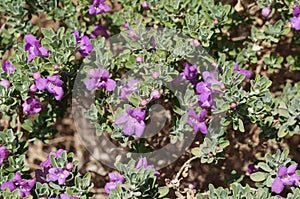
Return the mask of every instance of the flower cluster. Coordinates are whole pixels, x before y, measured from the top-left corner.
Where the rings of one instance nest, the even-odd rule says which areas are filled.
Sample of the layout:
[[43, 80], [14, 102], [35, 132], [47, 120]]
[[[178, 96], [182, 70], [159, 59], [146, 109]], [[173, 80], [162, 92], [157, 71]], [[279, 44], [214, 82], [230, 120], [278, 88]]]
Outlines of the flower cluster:
[[295, 29], [296, 30], [300, 30], [300, 8], [299, 6], [295, 6], [294, 9], [293, 13], [293, 17], [290, 22], [291, 23], [291, 27]]
[[[140, 158], [136, 166], [137, 171], [138, 170], [143, 167], [143, 168], [147, 170], [151, 170], [155, 168], [154, 167], [153, 165], [148, 165], [148, 163], [146, 157], [142, 157], [144, 158]], [[160, 175], [159, 171], [155, 171], [154, 176], [159, 177]]]
[[46, 78], [38, 78], [35, 80], [35, 84], [38, 90], [46, 90], [50, 93], [54, 94], [55, 99], [57, 100], [61, 100], [62, 96], [63, 96], [64, 92], [62, 88], [62, 83], [63, 83], [58, 74], [54, 74], [56, 75], [49, 76]]
[[31, 96], [25, 100], [22, 105], [23, 111], [26, 114], [34, 114], [38, 113], [42, 110], [41, 105], [42, 104], [33, 97], [35, 96]]
[[5, 189], [11, 190], [9, 191], [11, 192], [17, 189], [21, 190], [20, 191], [20, 196], [21, 198], [29, 196], [31, 196], [30, 190], [34, 187], [36, 181], [35, 180], [35, 179], [30, 180], [26, 181], [27, 180], [22, 180], [21, 174], [18, 172], [16, 172], [14, 177], [11, 181], [8, 182], [4, 182], [1, 187], [1, 190], [4, 191], [5, 191]]
[[7, 74], [13, 74], [15, 71], [16, 67], [12, 65], [9, 61], [6, 61], [2, 66], [3, 71]]
[[188, 124], [193, 128], [195, 132], [202, 132], [203, 134], [207, 134], [208, 130], [205, 121], [205, 117], [207, 113], [207, 111], [206, 109], [202, 109], [202, 111], [197, 115], [195, 111], [192, 109], [191, 108], [188, 112]]

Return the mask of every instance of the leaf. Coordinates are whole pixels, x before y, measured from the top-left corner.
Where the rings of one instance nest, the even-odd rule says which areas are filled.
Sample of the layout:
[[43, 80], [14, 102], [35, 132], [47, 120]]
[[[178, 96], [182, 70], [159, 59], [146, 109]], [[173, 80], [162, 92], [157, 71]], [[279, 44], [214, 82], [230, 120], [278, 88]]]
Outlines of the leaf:
[[249, 178], [255, 182], [260, 182], [265, 180], [266, 178], [266, 173], [262, 172], [254, 172], [256, 173], [253, 173], [249, 176], [251, 177]]
[[169, 188], [166, 186], [162, 187], [160, 187], [158, 188], [159, 198], [161, 198], [165, 196], [169, 193]]
[[259, 162], [258, 165], [258, 167], [264, 170], [264, 171], [271, 172], [272, 170], [269, 166], [269, 165], [263, 162]]
[[194, 148], [191, 150], [192, 154], [196, 156], [196, 157], [200, 157], [200, 147], [195, 147], [197, 148]]

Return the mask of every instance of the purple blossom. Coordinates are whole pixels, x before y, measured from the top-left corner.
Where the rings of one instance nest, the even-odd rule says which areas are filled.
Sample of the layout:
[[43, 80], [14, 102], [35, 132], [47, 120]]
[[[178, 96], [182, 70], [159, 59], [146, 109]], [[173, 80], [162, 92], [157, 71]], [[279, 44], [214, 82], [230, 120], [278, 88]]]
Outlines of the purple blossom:
[[212, 96], [212, 92], [210, 88], [209, 88], [205, 82], [199, 82], [196, 86], [196, 90], [198, 94], [199, 92], [198, 100], [199, 106], [201, 106], [203, 108], [207, 108], [211, 107], [214, 108], [214, 102]]
[[197, 83], [196, 82], [196, 80], [195, 80], [198, 74], [197, 67], [195, 65], [189, 66], [189, 65], [186, 61], [184, 64], [185, 69], [184, 67], [184, 72], [181, 73], [181, 77], [182, 76], [184, 80], [188, 80], [193, 84]]
[[7, 74], [13, 74], [16, 68], [16, 67], [12, 65], [9, 61], [6, 61], [2, 66], [3, 71]]
[[293, 17], [290, 22], [291, 23], [291, 27], [297, 30], [300, 30], [300, 7], [296, 6], [295, 5], [293, 13]]
[[129, 24], [127, 23], [123, 23], [122, 26], [123, 27], [127, 29], [129, 29]]
[[204, 134], [207, 134], [208, 130], [205, 121], [205, 117], [207, 113], [207, 111], [206, 109], [202, 109], [202, 111], [197, 115], [195, 111], [192, 109], [191, 108], [188, 112], [188, 124], [193, 128], [195, 132], [199, 132], [199, 131]]
[[89, 14], [92, 15], [101, 14], [107, 12], [108, 12], [112, 9], [107, 5], [105, 4], [105, 0], [94, 0], [92, 5], [89, 6]]
[[56, 158], [60, 157], [65, 150], [61, 149], [57, 150], [59, 151], [54, 152], [50, 152], [47, 157], [47, 160], [46, 160], [39, 165], [46, 168], [53, 166], [51, 164], [50, 158], [52, 154], [53, 156], [54, 154], [55, 158]]
[[97, 38], [98, 36], [102, 36], [106, 38], [110, 37], [109, 36], [107, 32], [107, 28], [103, 26], [99, 25], [94, 25], [93, 30], [93, 31], [90, 36], [90, 38]]
[[61, 168], [50, 168], [49, 171], [49, 177], [50, 181], [54, 182], [57, 181], [59, 185], [63, 185], [65, 183], [66, 179], [70, 174], [69, 171], [66, 170]]
[[117, 119], [115, 120], [115, 124], [118, 125], [125, 124], [123, 128], [124, 134], [127, 135], [131, 135], [135, 133], [136, 136], [140, 138], [143, 133], [145, 128], [144, 118], [145, 120], [146, 111], [141, 109], [142, 108], [135, 108], [131, 109], [129, 105], [126, 110], [126, 113], [122, 115]]
[[[36, 181], [42, 183], [50, 182], [50, 180], [48, 176], [47, 176], [49, 172], [50, 166], [48, 167], [44, 167], [43, 170], [39, 169], [35, 170], [35, 173]], [[51, 163], [50, 164], [51, 166]]]
[[[153, 165], [148, 165], [146, 157], [142, 157], [144, 158], [140, 158], [136, 166], [136, 168], [137, 170], [141, 168], [142, 167], [143, 167], [147, 170], [151, 170], [155, 168], [154, 167]], [[157, 171], [155, 171], [154, 176], [158, 177], [159, 175], [160, 177], [160, 173]]]
[[110, 194], [111, 189], [117, 189], [118, 185], [118, 183], [122, 183], [123, 185], [124, 181], [124, 177], [119, 173], [116, 173], [112, 172], [110, 173], [109, 174], [110, 182], [106, 183], [105, 187], [104, 188], [106, 193], [109, 194]]
[[8, 89], [10, 86], [10, 81], [8, 80], [1, 80], [0, 83], [0, 85]]
[[136, 92], [138, 91], [137, 86], [137, 85], [139, 81], [140, 80], [137, 80], [133, 79], [135, 80], [130, 80], [124, 87], [120, 89], [119, 96], [120, 99], [127, 99], [127, 95], [132, 94], [130, 93]]
[[56, 100], [61, 100], [61, 99], [64, 94], [64, 92], [62, 88], [62, 83], [63, 83], [58, 74], [54, 74], [56, 75], [49, 76], [46, 78], [39, 78], [35, 80], [35, 82], [37, 89], [42, 90], [43, 90], [47, 89], [49, 93], [53, 93]]
[[79, 53], [84, 57], [89, 58], [90, 51], [91, 53], [93, 49], [93, 45], [92, 47], [90, 40], [87, 36], [80, 37], [79, 32], [78, 30], [75, 30], [74, 34], [77, 44], [80, 44], [80, 46], [78, 50]]
[[240, 73], [238, 74], [244, 74], [245, 76], [244, 80], [245, 79], [249, 79], [251, 76], [251, 74], [249, 70], [241, 69], [239, 69], [239, 65], [237, 64], [234, 65], [234, 71], [233, 69], [234, 72], [237, 71]]
[[108, 91], [112, 91], [114, 90], [116, 86], [116, 82], [112, 79], [109, 79], [109, 71], [106, 69], [89, 69], [88, 74], [88, 76], [92, 79], [85, 80], [84, 83], [87, 89], [91, 91], [97, 88], [104, 88]]
[[34, 186], [35, 185], [35, 181], [34, 179], [26, 181], [22, 181], [21, 174], [18, 172], [17, 171], [12, 181], [2, 183], [1, 190], [4, 191], [5, 189], [9, 189], [11, 192], [17, 189], [21, 190], [20, 191], [20, 197], [22, 198], [27, 196], [31, 196], [30, 191]]
[[40, 41], [35, 38], [32, 34], [31, 34], [24, 36], [24, 39], [26, 42], [24, 49], [26, 51], [28, 51], [28, 61], [30, 62], [37, 56], [46, 57], [48, 56], [50, 51], [47, 49], [41, 46]]
[[293, 186], [293, 185], [298, 187], [298, 181], [300, 180], [300, 176], [298, 176], [295, 172], [297, 168], [298, 164], [293, 164], [288, 167], [288, 168], [284, 166], [280, 166], [278, 170], [278, 176], [273, 183], [271, 188], [274, 193], [280, 194], [283, 190], [285, 185], [286, 186]]
[[40, 102], [35, 99], [34, 96], [31, 96], [25, 100], [22, 105], [23, 111], [26, 114], [36, 114], [40, 112], [42, 110]]
[[7, 156], [8, 158], [9, 152], [6, 148], [5, 146], [1, 146], [0, 149], [0, 166], [1, 166], [5, 158], [6, 160]]

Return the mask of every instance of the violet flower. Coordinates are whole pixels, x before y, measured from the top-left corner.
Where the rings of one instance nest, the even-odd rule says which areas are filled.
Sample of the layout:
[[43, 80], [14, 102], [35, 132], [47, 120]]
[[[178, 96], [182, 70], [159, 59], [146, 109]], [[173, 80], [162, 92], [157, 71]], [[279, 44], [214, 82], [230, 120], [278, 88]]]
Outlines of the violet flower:
[[274, 193], [280, 194], [283, 190], [285, 186], [293, 186], [293, 185], [298, 187], [298, 181], [300, 180], [300, 176], [296, 174], [295, 174], [298, 164], [293, 164], [288, 167], [288, 168], [284, 166], [280, 166], [278, 170], [278, 176], [273, 183], [271, 188]]
[[[136, 166], [136, 168], [137, 170], [141, 168], [142, 167], [143, 167], [147, 170], [151, 170], [155, 168], [154, 167], [153, 165], [148, 165], [146, 157], [142, 157], [144, 158], [140, 158]], [[161, 174], [157, 171], [155, 171], [154, 176], [159, 177], [160, 175]]]
[[237, 71], [240, 73], [238, 74], [244, 74], [245, 76], [244, 80], [245, 79], [249, 79], [251, 76], [251, 74], [249, 70], [243, 69], [239, 69], [239, 65], [237, 64], [234, 65], [234, 71], [233, 69], [234, 72]]
[[64, 94], [64, 92], [62, 88], [62, 83], [63, 83], [58, 74], [54, 74], [56, 75], [49, 76], [46, 78], [39, 78], [35, 80], [35, 82], [37, 89], [42, 90], [43, 90], [47, 89], [49, 93], [53, 93], [56, 100], [61, 100], [61, 99]]
[[32, 34], [31, 34], [24, 36], [24, 40], [26, 41], [25, 48], [24, 46], [25, 51], [28, 51], [28, 61], [30, 62], [37, 56], [43, 57], [47, 57], [48, 56], [50, 51], [47, 49], [41, 46], [40, 41], [35, 38]]
[[[50, 167], [50, 166], [48, 167], [44, 167], [43, 170], [39, 169], [35, 170], [35, 177], [37, 182], [44, 183], [50, 182], [50, 180], [48, 176], [49, 171]], [[51, 163], [50, 164], [51, 166]]]
[[203, 108], [207, 108], [211, 107], [214, 108], [214, 102], [212, 96], [212, 92], [210, 88], [209, 88], [205, 82], [199, 82], [196, 86], [196, 90], [198, 94], [199, 92], [198, 100], [199, 106], [201, 106]]
[[126, 113], [122, 115], [117, 119], [115, 120], [115, 124], [118, 125], [125, 124], [123, 128], [124, 134], [126, 135], [130, 135], [134, 134], [138, 137], [141, 137], [142, 133], [143, 134], [145, 127], [144, 118], [145, 120], [146, 111], [141, 109], [142, 108], [135, 108], [131, 109], [129, 105], [126, 110]]
[[78, 30], [75, 30], [74, 34], [77, 44], [80, 44], [80, 46], [78, 50], [79, 53], [84, 57], [89, 58], [90, 51], [91, 53], [93, 49], [93, 45], [92, 47], [90, 40], [87, 36], [80, 37], [79, 34]]
[[22, 105], [23, 111], [26, 114], [36, 114], [40, 112], [42, 110], [40, 102], [35, 99], [34, 96], [31, 96], [25, 100]]
[[191, 108], [188, 112], [188, 124], [193, 128], [195, 132], [199, 132], [199, 131], [204, 134], [207, 134], [208, 130], [205, 121], [205, 117], [207, 113], [207, 111], [206, 109], [202, 109], [202, 111], [197, 115], [195, 111], [192, 109]]
[[197, 67], [195, 65], [189, 66], [189, 65], [186, 61], [184, 64], [185, 69], [184, 67], [184, 72], [183, 72], [180, 74], [183, 78], [185, 80], [189, 80], [192, 84], [196, 84], [196, 80], [195, 80], [198, 74]]
[[94, 25], [93, 30], [93, 31], [90, 36], [90, 38], [97, 38], [99, 36], [103, 36], [104, 38], [108, 38], [109, 36], [107, 32], [107, 28], [103, 26], [99, 25]]
[[0, 166], [1, 166], [5, 158], [6, 160], [7, 156], [8, 158], [9, 152], [6, 148], [5, 146], [1, 146], [0, 149]]
[[109, 194], [111, 193], [109, 192], [113, 189], [117, 189], [118, 185], [118, 183], [122, 183], [123, 185], [124, 181], [124, 177], [119, 173], [116, 173], [113, 172], [109, 173], [110, 182], [106, 183], [105, 187], [104, 188], [106, 193]]
[[300, 7], [296, 6], [295, 5], [293, 13], [293, 17], [290, 22], [291, 23], [291, 27], [295, 29], [296, 30], [300, 30]]
[[57, 181], [59, 185], [63, 185], [65, 183], [66, 179], [70, 174], [67, 170], [60, 168], [50, 168], [49, 171], [49, 177], [50, 181], [54, 182]]
[[46, 168], [53, 166], [51, 164], [50, 158], [52, 154], [53, 156], [54, 154], [55, 158], [56, 158], [60, 157], [65, 150], [61, 149], [60, 149], [55, 152], [50, 152], [47, 156], [47, 160], [46, 160], [39, 165]]
[[89, 6], [89, 14], [92, 15], [101, 14], [107, 12], [108, 12], [112, 9], [107, 5], [105, 4], [105, 0], [94, 0], [92, 5]]
[[7, 74], [13, 74], [16, 68], [16, 67], [12, 65], [9, 61], [6, 61], [2, 66], [3, 71]]
[[0, 85], [8, 89], [10, 86], [10, 81], [8, 80], [1, 80], [0, 83]]
[[127, 95], [132, 94], [130, 93], [136, 92], [138, 91], [137, 86], [137, 85], [139, 81], [140, 80], [132, 79], [134, 80], [130, 80], [125, 86], [126, 87], [121, 88], [119, 94], [119, 98], [122, 99], [127, 99]]
[[34, 186], [35, 184], [35, 180], [22, 181], [21, 174], [18, 172], [17, 171], [12, 181], [2, 183], [1, 190], [4, 191], [5, 189], [9, 189], [11, 192], [17, 189], [21, 190], [20, 191], [20, 196], [21, 198], [29, 196], [31, 196], [30, 191]]
[[108, 91], [112, 91], [114, 90], [116, 86], [116, 82], [112, 79], [109, 79], [109, 71], [106, 69], [89, 69], [88, 74], [88, 76], [92, 79], [85, 80], [84, 83], [87, 89], [91, 91], [97, 88], [104, 88]]

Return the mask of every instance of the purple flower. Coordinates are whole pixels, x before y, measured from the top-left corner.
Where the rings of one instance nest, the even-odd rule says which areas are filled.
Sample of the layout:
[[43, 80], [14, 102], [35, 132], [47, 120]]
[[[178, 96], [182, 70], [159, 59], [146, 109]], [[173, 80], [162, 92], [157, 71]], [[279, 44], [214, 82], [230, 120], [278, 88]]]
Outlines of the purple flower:
[[214, 102], [212, 96], [212, 92], [210, 88], [209, 88], [205, 82], [199, 82], [196, 86], [196, 90], [199, 94], [198, 99], [199, 106], [203, 107], [201, 108], [206, 108], [210, 107], [214, 108]]
[[92, 5], [89, 6], [89, 14], [92, 15], [101, 14], [107, 12], [108, 12], [112, 9], [107, 5], [105, 4], [105, 0], [94, 0]]
[[35, 99], [34, 96], [30, 96], [30, 97], [26, 99], [22, 105], [23, 111], [26, 114], [36, 114], [38, 113], [42, 110], [40, 102]]
[[56, 75], [49, 76], [46, 78], [39, 78], [35, 80], [35, 82], [37, 89], [42, 90], [43, 90], [47, 89], [49, 93], [53, 93], [56, 100], [61, 100], [61, 99], [64, 94], [64, 92], [62, 88], [62, 83], [63, 83], [58, 74], [54, 74]]
[[197, 115], [195, 111], [192, 109], [191, 108], [188, 112], [188, 124], [193, 128], [195, 132], [199, 132], [199, 131], [204, 134], [207, 134], [208, 130], [205, 121], [205, 117], [207, 113], [207, 111], [206, 109], [202, 109], [202, 111]]
[[[155, 168], [154, 167], [153, 165], [148, 165], [146, 157], [144, 157], [140, 159], [137, 164], [136, 167], [137, 170], [141, 168], [142, 167], [143, 167], [147, 170], [151, 170]], [[158, 171], [155, 171], [154, 176], [158, 177], [160, 174]]]
[[297, 30], [300, 30], [300, 7], [296, 6], [295, 5], [293, 13], [293, 17], [290, 22], [291, 23], [291, 27]]
[[2, 66], [3, 71], [7, 74], [13, 74], [16, 68], [16, 67], [12, 65], [9, 61], [6, 61]]
[[116, 82], [114, 80], [110, 79], [109, 78], [109, 71], [106, 69], [89, 69], [88, 74], [88, 76], [92, 79], [85, 80], [84, 83], [87, 89], [91, 91], [97, 88], [104, 88], [108, 91], [112, 91], [114, 90], [116, 86]]
[[50, 152], [47, 157], [47, 160], [46, 160], [39, 165], [46, 168], [47, 168], [51, 166], [52, 166], [51, 163], [50, 159], [51, 155], [54, 155], [56, 159], [57, 158], [60, 157], [65, 150], [61, 149], [60, 149], [56, 152]]
[[5, 146], [1, 146], [0, 149], [0, 166], [1, 166], [5, 158], [6, 160], [7, 156], [8, 158], [9, 152], [6, 148]]
[[263, 8], [261, 12], [262, 16], [264, 17], [268, 17], [271, 12], [271, 7], [269, 6], [267, 6]]
[[50, 51], [47, 49], [41, 46], [40, 41], [35, 38], [32, 34], [30, 34], [24, 37], [25, 42], [26, 40], [25, 48], [24, 46], [25, 51], [28, 51], [28, 61], [30, 62], [37, 56], [46, 57], [48, 56]]
[[197, 67], [195, 65], [189, 66], [190, 65], [186, 62], [185, 64], [184, 62], [184, 71], [185, 72], [181, 73], [181, 77], [182, 75], [183, 79], [188, 80], [193, 84], [197, 83], [196, 82], [195, 78], [196, 78], [198, 74]]
[[[47, 176], [49, 172], [50, 166], [48, 167], [44, 167], [43, 170], [39, 169], [35, 170], [35, 173], [36, 181], [42, 183], [50, 182], [50, 180], [48, 176]], [[50, 164], [51, 166], [51, 163]]]
[[109, 36], [107, 32], [107, 28], [103, 26], [99, 25], [94, 25], [93, 31], [90, 36], [90, 38], [97, 38], [98, 36], [102, 36], [106, 38], [110, 37]]
[[66, 194], [60, 194], [60, 199], [79, 199], [76, 197], [70, 196]]
[[84, 57], [90, 58], [89, 57], [90, 51], [91, 53], [93, 49], [93, 45], [92, 47], [90, 40], [87, 36], [80, 37], [79, 34], [78, 30], [75, 30], [74, 34], [77, 44], [80, 44], [80, 46], [78, 50], [79, 53]]
[[50, 168], [49, 171], [49, 177], [50, 181], [55, 182], [53, 181], [58, 181], [58, 184], [61, 185], [65, 183], [66, 179], [70, 174], [67, 170], [60, 168]]
[[118, 183], [122, 183], [123, 185], [124, 181], [124, 177], [119, 173], [116, 173], [112, 172], [110, 173], [109, 174], [110, 182], [106, 183], [105, 187], [104, 188], [106, 193], [109, 194], [112, 188], [113, 189], [117, 189], [118, 185]]
[[298, 181], [300, 180], [300, 176], [298, 176], [295, 172], [297, 168], [298, 164], [292, 164], [287, 168], [284, 166], [280, 166], [278, 170], [278, 176], [273, 183], [271, 188], [274, 193], [280, 194], [283, 190], [285, 185], [286, 186], [291, 186], [293, 185], [298, 187]]
[[127, 99], [127, 95], [132, 94], [130, 93], [136, 92], [138, 91], [137, 87], [137, 83], [140, 81], [138, 80], [133, 79], [135, 80], [131, 80], [124, 86], [126, 87], [121, 88], [119, 94], [119, 98], [122, 99]]
[[10, 86], [10, 81], [8, 80], [1, 80], [0, 83], [0, 85], [8, 89]]
[[251, 75], [250, 71], [243, 69], [239, 69], [239, 65], [237, 64], [234, 65], [234, 70], [232, 71], [238, 71], [240, 75], [241, 74], [244, 74], [245, 76], [244, 80], [245, 79], [249, 79], [251, 76]]
[[129, 24], [127, 23], [123, 23], [122, 26], [123, 27], [127, 29], [129, 29]]
[[141, 136], [143, 133], [145, 128], [145, 124], [144, 122], [146, 111], [141, 109], [142, 108], [135, 108], [131, 109], [129, 105], [126, 110], [126, 113], [122, 115], [117, 119], [115, 120], [115, 124], [118, 125], [125, 124], [123, 128], [124, 134], [127, 135], [131, 135], [135, 133], [137, 137], [141, 137]]
[[11, 192], [17, 189], [21, 190], [20, 191], [20, 197], [22, 198], [27, 196], [31, 196], [30, 191], [34, 186], [35, 184], [35, 180], [22, 181], [21, 174], [18, 172], [17, 171], [12, 181], [2, 183], [1, 190], [4, 191], [5, 189], [9, 189]]

